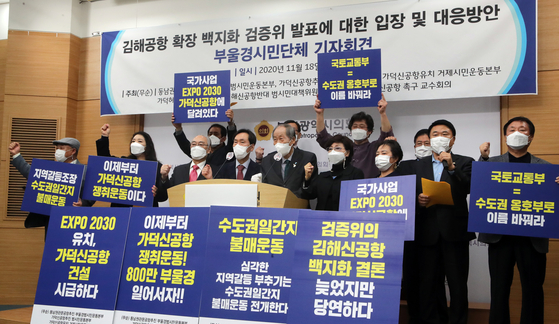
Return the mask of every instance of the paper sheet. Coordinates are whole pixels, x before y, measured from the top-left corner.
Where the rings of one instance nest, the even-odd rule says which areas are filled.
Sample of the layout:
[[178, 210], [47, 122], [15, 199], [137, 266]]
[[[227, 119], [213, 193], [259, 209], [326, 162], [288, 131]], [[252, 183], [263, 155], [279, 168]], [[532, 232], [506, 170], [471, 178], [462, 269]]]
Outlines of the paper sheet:
[[454, 205], [450, 184], [442, 181], [438, 182], [422, 178], [421, 180], [422, 182], [423, 194], [429, 196], [430, 200], [426, 207], [438, 204], [447, 205]]

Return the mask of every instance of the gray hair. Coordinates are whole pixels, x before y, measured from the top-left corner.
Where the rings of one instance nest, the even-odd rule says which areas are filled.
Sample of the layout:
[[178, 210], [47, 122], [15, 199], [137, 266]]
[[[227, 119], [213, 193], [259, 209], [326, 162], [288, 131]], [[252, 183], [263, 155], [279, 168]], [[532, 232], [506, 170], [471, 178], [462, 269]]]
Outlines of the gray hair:
[[279, 124], [273, 129], [273, 133], [271, 134], [274, 134], [277, 128], [280, 127], [284, 127], [286, 131], [286, 135], [290, 140], [292, 139], [296, 139], [296, 135], [295, 130], [290, 124]]
[[200, 136], [205, 138], [206, 142], [206, 143], [208, 146], [209, 147], [211, 146], [211, 142], [208, 136], [203, 134], [199, 134], [194, 137], [196, 137]]

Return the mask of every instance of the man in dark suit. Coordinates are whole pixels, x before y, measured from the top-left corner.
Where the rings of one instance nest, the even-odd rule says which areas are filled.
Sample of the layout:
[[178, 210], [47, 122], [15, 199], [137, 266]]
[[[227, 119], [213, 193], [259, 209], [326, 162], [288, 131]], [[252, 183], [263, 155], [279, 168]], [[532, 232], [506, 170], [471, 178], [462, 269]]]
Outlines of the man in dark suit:
[[[409, 320], [408, 324], [414, 324], [421, 323], [420, 316], [419, 302], [421, 297], [421, 293], [419, 285], [419, 280], [420, 276], [419, 269], [421, 269], [422, 261], [418, 257], [416, 241], [404, 241], [403, 272], [403, 281], [402, 288], [406, 298]], [[429, 139], [429, 129], [421, 129], [414, 135], [414, 142], [415, 158], [400, 162], [397, 169], [401, 175], [415, 174], [416, 164], [422, 158], [431, 156], [432, 152]], [[439, 318], [444, 323], [448, 323], [448, 313], [446, 297], [446, 290], [444, 282], [444, 274], [442, 270], [440, 272], [441, 279], [438, 280], [437, 295]]]
[[203, 173], [208, 172], [211, 168], [207, 161], [208, 154], [210, 150], [207, 137], [203, 135], [197, 135], [190, 144], [192, 162], [175, 167], [173, 174], [169, 180], [168, 175], [172, 165], [163, 165], [161, 168], [161, 172], [162, 184], [164, 188], [169, 188], [180, 184], [200, 180], [205, 180], [206, 178]]
[[262, 160], [262, 182], [284, 187], [292, 191], [297, 197], [301, 197], [302, 187], [305, 177], [305, 173], [304, 166], [310, 162], [314, 167], [313, 175], [311, 179], [317, 175], [317, 159], [314, 153], [309, 152], [292, 147], [296, 141], [296, 136], [294, 128], [288, 124], [280, 124], [273, 129], [273, 141], [277, 151], [269, 154]]
[[403, 175], [410, 174], [414, 174], [415, 163], [420, 159], [424, 157], [431, 156], [432, 153], [430, 145], [429, 137], [429, 133], [428, 129], [421, 129], [414, 135], [414, 142], [415, 158], [413, 159], [402, 161], [399, 163], [398, 168], [399, 173]]
[[[233, 119], [234, 117], [234, 113], [232, 109], [228, 109], [225, 113], [229, 119], [227, 129], [223, 126], [219, 124], [213, 124], [208, 128], [207, 135], [210, 142], [208, 143], [210, 150], [206, 162], [207, 163], [215, 168], [219, 168], [226, 161], [226, 157], [228, 153], [233, 151], [233, 140], [237, 130]], [[181, 150], [188, 156], [192, 158], [191, 153], [191, 144], [184, 132], [181, 123], [174, 123], [174, 113], [172, 119], [173, 126], [175, 126], [174, 136]], [[227, 145], [224, 143], [227, 139]]]
[[208, 178], [224, 179], [251, 180], [252, 176], [261, 172], [261, 168], [259, 164], [250, 159], [250, 153], [255, 150], [256, 139], [256, 135], [251, 131], [247, 129], [242, 129], [237, 132], [234, 141], [233, 148], [235, 160], [226, 162], [217, 172], [214, 177], [210, 174]]
[[[546, 265], [546, 253], [548, 252], [549, 238], [526, 237], [507, 235], [488, 234], [480, 233], [478, 240], [489, 244], [488, 253], [489, 267], [491, 282], [491, 300], [489, 324], [510, 323], [509, 299], [510, 289], [513, 279], [515, 262], [518, 266], [522, 289], [522, 306], [520, 324], [544, 324], [544, 297], [543, 284], [545, 279]], [[535, 135], [535, 125], [526, 117], [516, 117], [511, 119], [504, 125], [503, 132], [506, 139], [508, 153], [495, 157], [489, 157], [490, 149], [490, 142], [483, 143], [480, 147], [481, 156], [480, 161], [516, 163], [549, 164], [549, 162], [532, 155], [527, 151]]]
[[[432, 155], [419, 160], [416, 164], [418, 203], [416, 214], [415, 238], [418, 257], [421, 263], [419, 283], [419, 287], [421, 294], [419, 301], [420, 318], [422, 323], [442, 323], [437, 301], [438, 289], [446, 276], [450, 292], [450, 307], [449, 324], [466, 324], [468, 311], [468, 290], [467, 286], [469, 267], [469, 241], [475, 238], [475, 234], [467, 232], [468, 214], [468, 207], [466, 199], [470, 191], [472, 158], [451, 153], [451, 149], [455, 141], [456, 132], [454, 126], [448, 120], [437, 120], [430, 125], [429, 130], [430, 143], [433, 151]], [[454, 205], [434, 205], [427, 207], [431, 198], [423, 193], [421, 178], [436, 181], [444, 181], [450, 185]], [[444, 272], [444, 276], [440, 275], [441, 268]]]

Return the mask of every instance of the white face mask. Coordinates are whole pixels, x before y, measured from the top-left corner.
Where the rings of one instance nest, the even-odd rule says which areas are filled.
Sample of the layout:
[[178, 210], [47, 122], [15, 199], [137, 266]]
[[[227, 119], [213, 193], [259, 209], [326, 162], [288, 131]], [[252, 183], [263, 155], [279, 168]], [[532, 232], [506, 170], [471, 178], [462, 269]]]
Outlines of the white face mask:
[[145, 148], [142, 144], [133, 142], [135, 143], [131, 143], [130, 148], [132, 154], [135, 155], [139, 155], [145, 152]]
[[206, 157], [207, 153], [206, 149], [200, 146], [195, 146], [191, 148], [191, 155], [192, 159], [199, 160], [204, 159], [202, 158]]
[[351, 135], [354, 141], [357, 141], [365, 139], [367, 136], [367, 131], [363, 129], [357, 128], [351, 130]]
[[518, 150], [523, 148], [527, 145], [529, 144], [529, 136], [528, 136], [517, 131], [515, 131], [515, 132], [507, 136], [506, 141], [507, 145], [513, 149]]
[[55, 152], [55, 160], [59, 162], [65, 162], [68, 158], [64, 155], [66, 155], [66, 151], [61, 149], [57, 149]]
[[211, 147], [215, 147], [219, 145], [221, 142], [221, 140], [217, 137], [215, 135], [211, 135], [210, 137], [209, 135], [210, 143]]
[[421, 145], [423, 146], [415, 147], [415, 155], [418, 159], [432, 155], [432, 150], [430, 146], [429, 146]]
[[328, 153], [328, 157], [329, 161], [332, 165], [335, 165], [340, 163], [344, 161], [346, 157], [344, 152], [340, 152], [333, 150], [332, 151]]
[[438, 154], [443, 153], [441, 152], [446, 152], [450, 151], [450, 144], [451, 138], [443, 137], [444, 136], [439, 136], [430, 139], [430, 143], [431, 145], [432, 151]]
[[275, 144], [275, 147], [278, 153], [279, 153], [283, 156], [285, 156], [289, 153], [291, 149], [291, 145], [290, 145], [287, 143], [279, 143]]
[[249, 146], [242, 146], [238, 144], [233, 147], [233, 149], [234, 153], [237, 160], [241, 160], [245, 158], [249, 153], [247, 150]]
[[375, 159], [375, 164], [380, 171], [384, 171], [388, 170], [391, 166], [393, 164], [389, 161], [391, 157], [387, 155], [377, 155]]

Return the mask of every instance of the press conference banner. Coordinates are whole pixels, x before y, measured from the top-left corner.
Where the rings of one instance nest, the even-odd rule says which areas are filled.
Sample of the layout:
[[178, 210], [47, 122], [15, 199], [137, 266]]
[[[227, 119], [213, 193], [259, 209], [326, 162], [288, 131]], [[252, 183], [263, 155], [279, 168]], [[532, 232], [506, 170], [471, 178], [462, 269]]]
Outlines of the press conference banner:
[[342, 182], [340, 198], [340, 211], [348, 211], [372, 213], [379, 214], [384, 219], [398, 218], [397, 214], [401, 213], [405, 215], [405, 240], [414, 240], [415, 226], [416, 175], [409, 175], [407, 176], [402, 176], [368, 179], [345, 181]]
[[473, 162], [472, 171], [468, 229], [472, 232], [551, 238], [559, 238], [559, 221], [555, 215], [555, 207], [559, 202], [559, 185], [554, 181], [559, 174], [559, 166], [547, 164], [504, 163], [482, 162]]
[[404, 220], [401, 214], [390, 220], [380, 218], [378, 214], [364, 214], [349, 212], [321, 212], [301, 210], [299, 216], [299, 229], [293, 266], [293, 286], [291, 290], [290, 307], [287, 323], [398, 323], [404, 234]]
[[89, 156], [88, 165], [84, 182], [83, 199], [87, 199], [103, 201], [114, 203], [151, 207], [153, 206], [153, 199], [152, 186], [156, 184], [157, 168], [157, 162], [153, 161], [146, 161], [108, 157], [93, 156]]
[[72, 206], [73, 202], [78, 202], [79, 198], [84, 169], [84, 165], [64, 163], [53, 161], [38, 159], [33, 159], [29, 173], [26, 187], [21, 207], [21, 210], [37, 213], [49, 216], [52, 206]]
[[209, 208], [155, 208], [132, 208], [131, 218], [121, 277], [114, 324], [153, 323], [198, 323], [198, 318], [205, 256], [209, 213]]
[[252, 322], [257, 323], [285, 323], [290, 306], [290, 290], [292, 286], [291, 274], [297, 231], [297, 218], [300, 210], [294, 209], [256, 208], [242, 207], [221, 207], [211, 206], [210, 217], [202, 299], [200, 310], [200, 324], [223, 323], [227, 324]]
[[112, 324], [118, 288], [130, 213], [130, 208], [94, 208], [72, 207], [53, 207], [51, 213], [31, 321], [32, 324], [47, 323], [76, 323]]
[[246, 18], [184, 23], [157, 27], [142, 28], [102, 33], [101, 79], [101, 115], [122, 114], [142, 114], [171, 112], [173, 108], [175, 73], [231, 70], [231, 100], [239, 102], [236, 109], [285, 107], [313, 105], [319, 87], [317, 75], [317, 54], [382, 49], [382, 89], [389, 101], [495, 96], [510, 94], [532, 94], [537, 92], [536, 67], [536, 16], [536, 0], [436, 0], [428, 1], [403, 0], [318, 9], [271, 16], [252, 16]]

